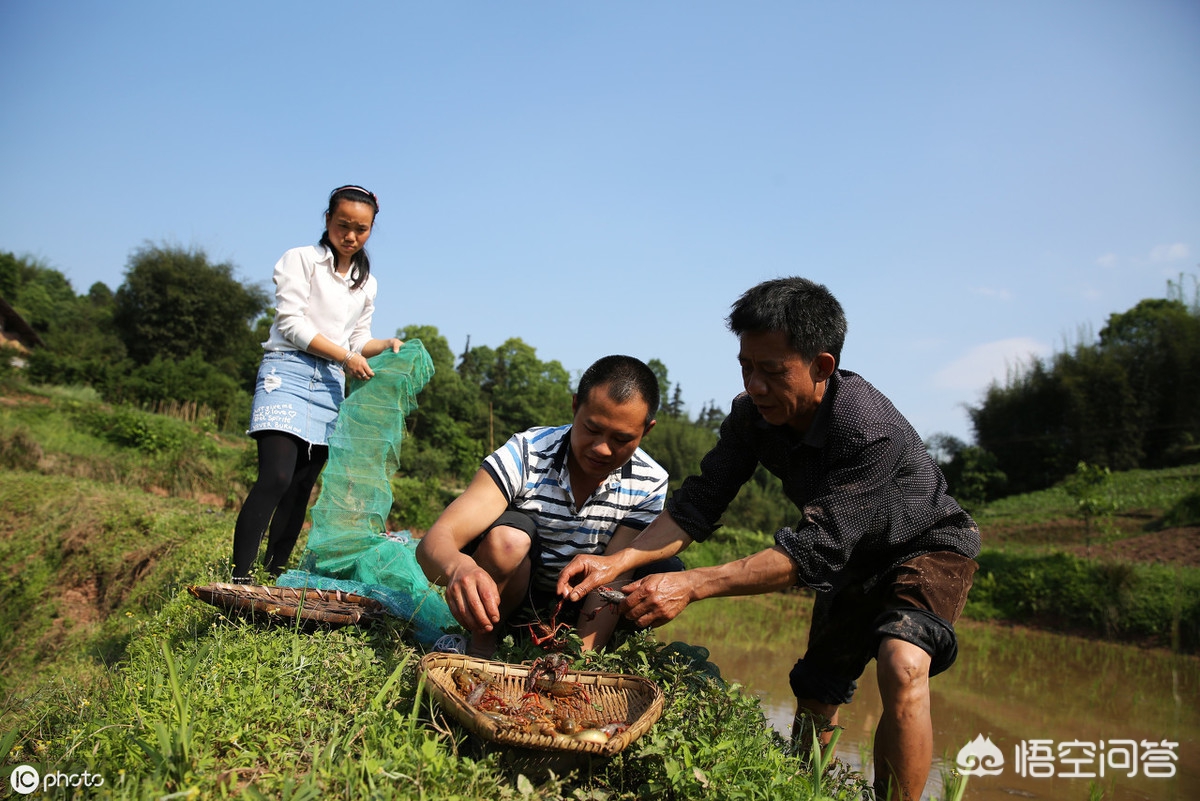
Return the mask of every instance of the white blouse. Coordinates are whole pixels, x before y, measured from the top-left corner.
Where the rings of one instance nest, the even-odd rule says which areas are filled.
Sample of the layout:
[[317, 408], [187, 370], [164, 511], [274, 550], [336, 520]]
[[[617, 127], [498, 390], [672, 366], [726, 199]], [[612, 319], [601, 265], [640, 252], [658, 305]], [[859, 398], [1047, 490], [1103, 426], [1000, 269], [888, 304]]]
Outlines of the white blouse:
[[349, 274], [342, 276], [336, 273], [334, 254], [323, 246], [305, 246], [288, 250], [275, 265], [273, 279], [276, 286], [276, 315], [263, 348], [268, 351], [305, 350], [318, 333], [345, 348], [358, 351], [371, 339], [371, 325], [378, 282], [372, 274], [359, 289], [352, 290]]

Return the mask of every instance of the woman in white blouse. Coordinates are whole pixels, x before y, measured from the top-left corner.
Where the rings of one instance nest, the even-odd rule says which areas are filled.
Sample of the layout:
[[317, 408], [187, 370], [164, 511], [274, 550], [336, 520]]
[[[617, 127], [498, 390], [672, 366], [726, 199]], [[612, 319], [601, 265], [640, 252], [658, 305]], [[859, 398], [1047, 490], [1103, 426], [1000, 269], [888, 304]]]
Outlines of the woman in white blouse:
[[270, 526], [264, 568], [276, 577], [284, 570], [305, 519], [309, 497], [328, 455], [327, 441], [342, 402], [347, 374], [366, 381], [374, 374], [366, 359], [389, 348], [397, 352], [403, 343], [398, 339], [373, 339], [370, 330], [377, 288], [365, 248], [379, 207], [375, 195], [362, 187], [350, 185], [333, 190], [325, 216], [325, 228], [318, 245], [287, 250], [275, 266], [276, 312], [257, 379], [249, 432], [258, 445], [258, 477], [240, 512], [234, 532], [232, 570], [233, 582], [247, 583], [265, 530]]

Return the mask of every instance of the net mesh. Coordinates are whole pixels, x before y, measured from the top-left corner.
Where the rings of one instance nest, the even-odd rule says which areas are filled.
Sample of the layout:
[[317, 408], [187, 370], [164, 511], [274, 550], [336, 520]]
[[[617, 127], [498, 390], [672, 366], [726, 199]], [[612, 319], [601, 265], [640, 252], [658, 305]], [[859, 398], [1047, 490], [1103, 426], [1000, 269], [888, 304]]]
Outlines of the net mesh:
[[322, 476], [322, 490], [312, 510], [313, 523], [299, 570], [286, 571], [276, 582], [281, 586], [343, 590], [379, 600], [391, 614], [409, 621], [419, 642], [431, 643], [456, 624], [439, 590], [428, 582], [415, 559], [416, 542], [404, 532], [387, 532], [387, 519], [393, 502], [391, 478], [398, 469], [405, 417], [417, 407], [417, 396], [435, 372], [430, 357], [420, 340], [410, 340], [395, 354], [390, 349], [368, 361], [375, 374], [369, 381], [352, 381], [350, 393], [340, 408], [334, 432], [329, 438], [329, 457]]

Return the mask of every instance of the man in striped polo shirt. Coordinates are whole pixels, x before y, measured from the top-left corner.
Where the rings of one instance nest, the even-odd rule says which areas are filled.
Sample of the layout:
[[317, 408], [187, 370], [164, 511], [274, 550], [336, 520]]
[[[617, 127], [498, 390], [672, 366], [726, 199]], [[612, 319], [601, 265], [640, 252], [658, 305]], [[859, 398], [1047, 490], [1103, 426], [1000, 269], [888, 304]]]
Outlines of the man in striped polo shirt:
[[[653, 426], [660, 399], [657, 378], [646, 364], [632, 357], [615, 355], [599, 359], [582, 375], [573, 402], [574, 418], [568, 426], [533, 428], [517, 434], [487, 458], [465, 492], [448, 506], [418, 545], [417, 559], [429, 580], [447, 586], [446, 599], [455, 618], [472, 634], [467, 653], [488, 658], [494, 654], [502, 628], [548, 621], [559, 600], [556, 588], [559, 571], [578, 554], [611, 554], [625, 547], [662, 512], [667, 489], [667, 472], [638, 447]], [[604, 646], [616, 625], [618, 616], [593, 593], [562, 609], [558, 622], [575, 622], [586, 649]], [[641, 568], [638, 575], [683, 568], [678, 559]]]

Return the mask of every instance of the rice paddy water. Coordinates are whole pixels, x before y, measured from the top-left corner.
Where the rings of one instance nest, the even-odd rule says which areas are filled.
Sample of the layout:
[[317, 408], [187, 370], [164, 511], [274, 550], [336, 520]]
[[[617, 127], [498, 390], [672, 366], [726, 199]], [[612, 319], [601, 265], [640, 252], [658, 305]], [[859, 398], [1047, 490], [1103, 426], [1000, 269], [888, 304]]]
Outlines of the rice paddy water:
[[[1014, 797], [1062, 800], [1095, 798], [1097, 788], [1109, 801], [1189, 801], [1200, 797], [1200, 658], [1031, 630], [962, 621], [959, 626], [960, 652], [954, 668], [931, 680], [935, 762], [925, 797], [942, 797], [938, 772], [953, 769], [960, 750], [974, 742], [972, 753], [984, 751], [1004, 759], [996, 775], [971, 775], [964, 798], [970, 801], [1011, 801]], [[795, 710], [787, 676], [795, 660], [804, 651], [811, 600], [797, 593], [745, 598], [716, 599], [694, 605], [657, 633], [663, 642], [678, 640], [706, 647], [727, 681], [735, 681], [760, 698], [770, 724], [787, 736]], [[865, 759], [870, 774], [870, 745], [881, 708], [873, 661], [860, 681], [854, 702], [841, 708], [838, 758], [860, 769]], [[1179, 744], [1164, 750], [1163, 741]]]

